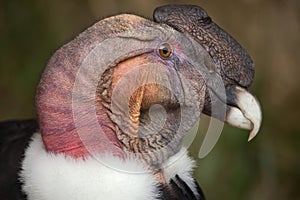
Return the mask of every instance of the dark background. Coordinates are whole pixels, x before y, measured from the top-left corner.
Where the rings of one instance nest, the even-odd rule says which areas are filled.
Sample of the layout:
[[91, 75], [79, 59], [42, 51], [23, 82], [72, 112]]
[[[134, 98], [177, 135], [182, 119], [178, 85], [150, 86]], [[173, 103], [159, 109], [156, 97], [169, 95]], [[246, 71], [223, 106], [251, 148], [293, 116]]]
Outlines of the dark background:
[[[23, 1], [19, 0], [1, 0], [0, 5], [0, 120], [30, 118], [34, 117], [34, 96], [36, 87], [42, 71], [48, 60], [55, 50], [98, 20], [108, 16], [124, 12], [134, 13], [151, 18], [153, 9], [160, 5], [171, 3], [186, 3], [199, 5], [205, 8], [214, 21], [236, 38], [250, 53], [255, 63], [256, 69], [256, 75], [251, 91], [257, 96], [261, 103], [264, 117], [261, 131], [253, 141], [247, 142], [248, 132], [226, 126], [220, 139], [211, 153], [203, 159], [198, 159], [198, 167], [195, 174], [206, 194], [208, 200], [267, 200], [300, 199], [300, 124], [299, 120], [300, 112], [300, 91], [300, 56], [299, 52], [300, 40], [300, 0], [234, 0], [230, 1], [214, 0], [173, 1], [161, 0], [112, 0], [108, 1], [96, 0], [83, 1], [77, 0], [46, 0], [42, 1], [34, 0]], [[196, 158], [199, 147], [199, 142], [195, 141], [190, 149], [192, 153]]]

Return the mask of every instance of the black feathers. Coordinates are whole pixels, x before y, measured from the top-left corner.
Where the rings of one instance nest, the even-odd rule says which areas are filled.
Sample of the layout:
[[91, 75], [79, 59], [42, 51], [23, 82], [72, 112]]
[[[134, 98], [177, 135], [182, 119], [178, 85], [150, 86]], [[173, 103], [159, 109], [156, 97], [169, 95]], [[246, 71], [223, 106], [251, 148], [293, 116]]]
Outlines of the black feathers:
[[0, 185], [0, 200], [21, 200], [26, 199], [22, 193], [20, 186], [20, 182], [18, 179], [18, 173], [21, 167], [21, 163], [23, 159], [24, 151], [30, 140], [33, 134], [38, 131], [38, 124], [36, 120], [27, 120], [23, 121], [9, 121], [0, 123]]
[[162, 195], [161, 196], [161, 200], [205, 200], [204, 194], [203, 193], [200, 187], [196, 181], [195, 179], [194, 182], [195, 186], [196, 184], [197, 193], [199, 194], [195, 194], [189, 186], [177, 175], [175, 177], [171, 179], [168, 186], [167, 187], [163, 187], [161, 190]]

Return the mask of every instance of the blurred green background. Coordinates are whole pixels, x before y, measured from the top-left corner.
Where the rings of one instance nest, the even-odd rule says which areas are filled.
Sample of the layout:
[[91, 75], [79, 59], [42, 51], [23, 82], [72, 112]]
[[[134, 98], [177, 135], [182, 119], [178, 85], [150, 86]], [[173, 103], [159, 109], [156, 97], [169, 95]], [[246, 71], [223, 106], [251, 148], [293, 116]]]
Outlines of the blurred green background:
[[[151, 18], [153, 9], [160, 5], [171, 3], [186, 3], [199, 5], [205, 8], [214, 21], [236, 38], [250, 53], [255, 63], [256, 69], [256, 75], [251, 91], [256, 94], [262, 105], [264, 118], [261, 130], [257, 137], [249, 143], [247, 142], [248, 132], [226, 126], [220, 139], [211, 153], [203, 159], [198, 159], [198, 167], [195, 173], [198, 180], [206, 194], [208, 200], [265, 200], [300, 199], [300, 122], [298, 122], [300, 115], [300, 54], [299, 48], [300, 42], [300, 0], [234, 0], [230, 1], [214, 0], [191, 1], [151, 0], [112, 0], [108, 1], [96, 0], [46, 0], [42, 1], [34, 0], [0, 0], [0, 120], [30, 118], [34, 117], [34, 94], [40, 76], [47, 61], [55, 50], [98, 20], [108, 16], [123, 12], [134, 13]], [[195, 141], [190, 149], [195, 158], [199, 149], [199, 142]]]

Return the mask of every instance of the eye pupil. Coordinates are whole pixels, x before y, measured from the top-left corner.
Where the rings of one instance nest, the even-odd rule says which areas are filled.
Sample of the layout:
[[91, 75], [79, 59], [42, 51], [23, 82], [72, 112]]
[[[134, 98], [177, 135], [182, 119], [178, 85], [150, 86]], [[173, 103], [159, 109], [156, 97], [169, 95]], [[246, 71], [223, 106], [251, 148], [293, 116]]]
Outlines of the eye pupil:
[[164, 54], [168, 54], [169, 50], [167, 48], [163, 48], [165, 49], [162, 49], [162, 53]]
[[171, 55], [172, 51], [171, 46], [169, 44], [165, 43], [159, 46], [161, 47], [158, 48], [158, 52], [160, 56], [160, 57], [165, 58], [167, 58]]

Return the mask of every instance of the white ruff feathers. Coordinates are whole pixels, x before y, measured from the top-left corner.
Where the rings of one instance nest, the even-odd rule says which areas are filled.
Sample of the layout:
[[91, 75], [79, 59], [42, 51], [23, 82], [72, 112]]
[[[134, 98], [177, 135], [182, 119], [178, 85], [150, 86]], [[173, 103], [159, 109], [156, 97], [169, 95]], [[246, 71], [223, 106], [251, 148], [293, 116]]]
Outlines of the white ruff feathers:
[[[88, 158], [84, 160], [80, 159], [76, 160], [62, 155], [56, 155], [46, 152], [43, 145], [40, 134], [35, 134], [31, 143], [25, 153], [25, 158], [22, 165], [22, 170], [20, 176], [23, 183], [23, 189], [27, 195], [29, 200], [66, 200], [70, 199], [75, 200], [117, 200], [121, 199], [130, 200], [152, 200], [157, 199], [159, 194], [157, 190], [158, 182], [152, 174], [148, 173], [127, 173], [115, 170], [105, 166], [92, 157]], [[163, 171], [166, 181], [178, 174], [194, 191], [195, 187], [191, 177], [191, 173], [196, 162], [189, 158], [185, 149], [182, 149], [179, 153], [169, 159], [164, 165]], [[105, 155], [105, 159], [116, 166], [129, 171], [144, 171], [146, 166], [137, 161], [132, 159], [122, 160], [117, 157]]]

